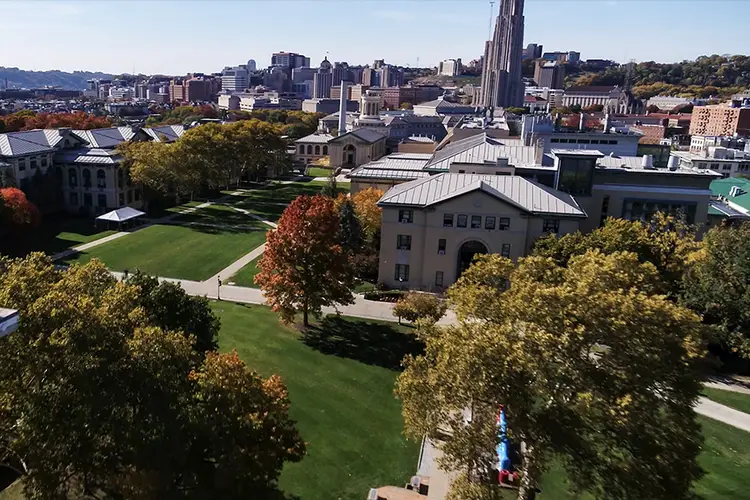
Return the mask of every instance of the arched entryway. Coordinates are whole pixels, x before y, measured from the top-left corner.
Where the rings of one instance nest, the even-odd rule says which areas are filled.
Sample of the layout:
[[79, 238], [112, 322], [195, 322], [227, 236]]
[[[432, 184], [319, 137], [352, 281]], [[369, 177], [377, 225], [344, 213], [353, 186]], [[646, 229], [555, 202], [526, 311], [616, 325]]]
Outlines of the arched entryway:
[[484, 243], [474, 240], [464, 242], [459, 249], [457, 259], [457, 270], [456, 279], [458, 279], [461, 275], [472, 263], [475, 255], [480, 254], [487, 254], [488, 250]]
[[356, 156], [356, 147], [351, 144], [344, 146], [343, 151], [343, 162], [344, 166], [352, 167], [355, 166]]

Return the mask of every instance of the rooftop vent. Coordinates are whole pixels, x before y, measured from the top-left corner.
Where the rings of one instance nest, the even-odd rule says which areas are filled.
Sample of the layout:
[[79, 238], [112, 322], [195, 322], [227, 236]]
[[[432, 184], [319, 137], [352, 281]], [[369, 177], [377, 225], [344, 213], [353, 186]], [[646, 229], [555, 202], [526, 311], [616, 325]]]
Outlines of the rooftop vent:
[[642, 158], [642, 168], [645, 169], [654, 169], [653, 162], [653, 156], [651, 155], [644, 155]]
[[679, 158], [675, 156], [670, 156], [669, 160], [668, 161], [668, 169], [671, 171], [675, 171], [679, 169]]
[[742, 190], [740, 186], [735, 185], [730, 188], [729, 192], [729, 196], [732, 197], [736, 197], [746, 193]]

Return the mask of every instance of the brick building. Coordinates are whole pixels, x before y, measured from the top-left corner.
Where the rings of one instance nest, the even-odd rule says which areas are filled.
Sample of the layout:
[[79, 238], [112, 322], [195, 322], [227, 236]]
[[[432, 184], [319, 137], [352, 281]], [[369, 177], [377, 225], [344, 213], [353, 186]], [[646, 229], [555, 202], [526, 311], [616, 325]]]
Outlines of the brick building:
[[720, 105], [698, 106], [693, 109], [690, 131], [690, 135], [713, 136], [732, 136], [736, 134], [745, 137], [750, 136], [750, 107], [733, 107], [727, 104]]

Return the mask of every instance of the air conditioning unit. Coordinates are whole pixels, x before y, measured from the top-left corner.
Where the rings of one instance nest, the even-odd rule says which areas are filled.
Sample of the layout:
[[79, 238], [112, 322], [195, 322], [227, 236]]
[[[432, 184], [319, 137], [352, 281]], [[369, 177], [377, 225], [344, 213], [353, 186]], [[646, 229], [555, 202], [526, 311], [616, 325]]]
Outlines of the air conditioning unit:
[[445, 250], [438, 250], [438, 254], [441, 255], [445, 255]]
[[401, 223], [409, 223], [409, 219], [403, 218], [405, 219], [401, 219]]
[[367, 500], [377, 500], [379, 499], [378, 494], [378, 490], [374, 488], [371, 488], [369, 491], [367, 498]]

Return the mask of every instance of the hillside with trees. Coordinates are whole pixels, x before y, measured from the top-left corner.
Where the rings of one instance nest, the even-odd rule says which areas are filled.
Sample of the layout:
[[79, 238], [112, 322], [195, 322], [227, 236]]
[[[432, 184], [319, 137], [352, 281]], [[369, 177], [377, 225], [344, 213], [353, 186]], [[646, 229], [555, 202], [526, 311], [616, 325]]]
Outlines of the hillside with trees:
[[86, 81], [90, 79], [112, 79], [113, 75], [100, 72], [78, 71], [70, 72], [66, 72], [58, 70], [38, 71], [23, 70], [15, 67], [4, 67], [0, 66], [0, 80], [4, 83], [7, 78], [8, 88], [36, 88], [48, 86], [59, 87], [63, 89], [78, 90], [82, 90], [86, 88]]
[[[647, 99], [656, 95], [665, 95], [706, 98], [712, 96], [727, 98], [750, 87], [750, 56], [744, 55], [723, 56], [719, 55], [699, 56], [695, 61], [687, 60], [677, 63], [658, 63], [651, 61], [636, 63], [633, 69], [633, 92], [637, 98]], [[566, 64], [567, 75], [566, 86], [607, 85], [624, 85], [626, 79], [627, 65], [611, 67], [599, 72], [588, 71], [585, 64], [578, 68]]]

